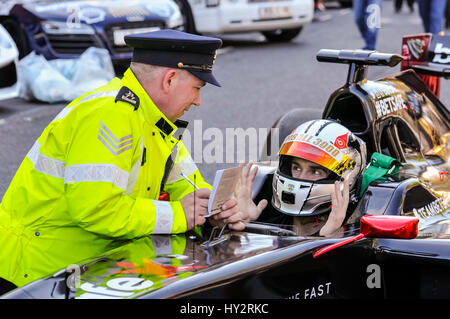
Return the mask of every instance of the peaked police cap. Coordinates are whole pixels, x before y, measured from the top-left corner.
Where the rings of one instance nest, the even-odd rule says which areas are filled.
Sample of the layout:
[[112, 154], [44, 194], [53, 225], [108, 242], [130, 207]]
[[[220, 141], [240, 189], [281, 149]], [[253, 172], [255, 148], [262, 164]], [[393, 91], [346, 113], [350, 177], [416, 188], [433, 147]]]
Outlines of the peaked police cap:
[[196, 35], [169, 29], [139, 34], [133, 34], [125, 36], [125, 41], [128, 46], [134, 48], [132, 61], [148, 64], [183, 69], [188, 71], [195, 76], [204, 81], [220, 87], [219, 83], [211, 72], [215, 61], [217, 49], [222, 45], [222, 41], [217, 38]]

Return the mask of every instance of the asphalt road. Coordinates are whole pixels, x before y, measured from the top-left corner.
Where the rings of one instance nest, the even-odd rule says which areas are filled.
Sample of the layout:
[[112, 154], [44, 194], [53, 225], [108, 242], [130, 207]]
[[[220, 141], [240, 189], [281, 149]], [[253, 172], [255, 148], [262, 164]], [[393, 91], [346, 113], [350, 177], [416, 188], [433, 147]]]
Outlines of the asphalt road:
[[[216, 169], [235, 166], [239, 160], [255, 159], [254, 151], [262, 146], [265, 131], [281, 115], [292, 108], [304, 108], [320, 116], [330, 94], [345, 82], [347, 73], [347, 65], [318, 63], [314, 57], [320, 48], [340, 49], [355, 49], [363, 47], [363, 42], [353, 20], [353, 13], [351, 9], [342, 9], [335, 3], [327, 3], [328, 10], [318, 15], [316, 21], [306, 26], [298, 37], [290, 43], [278, 44], [268, 43], [257, 33], [223, 36], [224, 46], [217, 58], [214, 68], [216, 77], [222, 84], [221, 88], [208, 85], [202, 89], [202, 105], [198, 108], [194, 107], [182, 118], [190, 122], [190, 148], [194, 158], [207, 181], [212, 182]], [[20, 99], [0, 101], [0, 198], [2, 198], [15, 172], [26, 154], [43, 129], [66, 104], [29, 103]], [[393, 2], [384, 0], [383, 4], [382, 23], [378, 39], [378, 52], [400, 53], [402, 35], [419, 33], [423, 32], [421, 22], [417, 10], [411, 14], [405, 4], [402, 12], [398, 14], [393, 13]], [[233, 141], [233, 135], [226, 132], [239, 132], [237, 128], [241, 128], [246, 132], [257, 132], [256, 145], [245, 145], [237, 140]], [[369, 71], [368, 79], [376, 79], [401, 70], [398, 66], [393, 68], [381, 67], [372, 67]], [[442, 81], [441, 99], [446, 106], [450, 105], [450, 81]]]

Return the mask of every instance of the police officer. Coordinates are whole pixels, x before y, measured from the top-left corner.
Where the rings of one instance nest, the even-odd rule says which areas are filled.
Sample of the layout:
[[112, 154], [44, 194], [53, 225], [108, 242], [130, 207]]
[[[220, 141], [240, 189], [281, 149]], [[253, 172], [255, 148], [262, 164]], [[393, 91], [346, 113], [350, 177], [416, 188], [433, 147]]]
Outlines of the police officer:
[[[221, 39], [194, 35], [172, 30], [163, 30], [155, 32], [125, 36], [126, 45], [134, 48], [132, 62], [122, 78], [114, 78], [108, 84], [78, 98], [65, 107], [45, 129], [26, 156], [6, 192], [0, 207], [0, 286], [11, 288], [11, 284], [21, 286], [79, 261], [100, 255], [121, 239], [128, 239], [154, 234], [182, 233], [204, 223], [211, 186], [206, 183], [181, 140], [181, 132], [188, 123], [177, 119], [193, 105], [200, 106], [200, 90], [207, 82], [220, 87], [212, 72], [217, 50], [221, 45]], [[225, 202], [222, 213], [210, 222], [217, 225], [225, 218], [237, 213], [236, 200]], [[193, 186], [180, 176], [180, 172], [196, 183], [199, 189], [194, 192]]]

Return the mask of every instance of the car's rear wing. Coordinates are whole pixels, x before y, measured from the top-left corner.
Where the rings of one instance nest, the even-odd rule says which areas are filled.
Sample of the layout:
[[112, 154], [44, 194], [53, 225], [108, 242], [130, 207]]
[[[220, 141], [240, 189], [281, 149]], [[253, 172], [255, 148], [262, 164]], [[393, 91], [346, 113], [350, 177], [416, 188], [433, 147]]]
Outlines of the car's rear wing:
[[352, 63], [364, 65], [381, 65], [393, 67], [403, 60], [402, 56], [396, 54], [382, 53], [376, 51], [362, 50], [341, 50], [321, 49], [317, 54], [317, 60], [321, 62], [325, 62], [340, 63], [348, 64]]
[[347, 78], [347, 84], [355, 83], [360, 81], [366, 77], [367, 66], [380, 65], [394, 67], [403, 60], [403, 57], [397, 54], [383, 53], [375, 51], [363, 50], [344, 50], [322, 49], [317, 53], [316, 57], [319, 62], [325, 62], [349, 64], [349, 70]]

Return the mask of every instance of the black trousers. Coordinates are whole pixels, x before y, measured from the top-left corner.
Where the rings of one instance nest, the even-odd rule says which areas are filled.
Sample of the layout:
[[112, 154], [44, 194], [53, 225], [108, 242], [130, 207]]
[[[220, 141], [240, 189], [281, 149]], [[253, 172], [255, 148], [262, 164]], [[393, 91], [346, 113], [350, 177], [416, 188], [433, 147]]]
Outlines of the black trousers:
[[9, 281], [6, 280], [0, 277], [0, 296], [16, 288], [17, 288], [17, 286]]
[[[401, 8], [403, 3], [403, 0], [395, 0], [394, 2], [395, 8], [398, 12]], [[414, 3], [414, 0], [407, 0], [407, 3], [410, 8], [412, 8]]]

